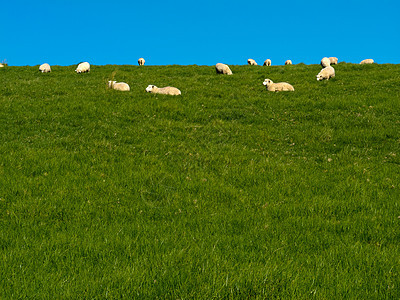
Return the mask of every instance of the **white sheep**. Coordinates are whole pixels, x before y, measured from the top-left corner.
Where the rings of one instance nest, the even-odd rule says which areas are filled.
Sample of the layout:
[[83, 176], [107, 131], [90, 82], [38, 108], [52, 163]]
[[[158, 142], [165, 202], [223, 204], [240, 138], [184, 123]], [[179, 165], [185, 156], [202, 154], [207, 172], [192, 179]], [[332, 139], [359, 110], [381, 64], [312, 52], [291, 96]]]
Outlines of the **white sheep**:
[[78, 73], [82, 73], [89, 72], [90, 70], [90, 64], [87, 62], [83, 62], [79, 64], [78, 65], [75, 71]]
[[263, 64], [263, 66], [271, 66], [271, 60], [270, 59], [266, 59]]
[[43, 73], [46, 73], [51, 72], [51, 68], [49, 64], [47, 63], [43, 63], [45, 64], [40, 65], [39, 70], [40, 71]]
[[372, 59], [365, 59], [361, 61], [360, 64], [373, 64], [374, 62], [374, 60]]
[[292, 61], [290, 60], [286, 60], [285, 63], [285, 65], [292, 65]]
[[233, 74], [228, 65], [220, 63], [217, 63], [215, 67], [218, 74], [222, 74], [231, 75]]
[[0, 68], [4, 67], [4, 64], [0, 63]]
[[173, 95], [181, 95], [181, 91], [178, 89], [174, 87], [166, 86], [168, 87], [158, 88], [157, 86], [153, 85], [149, 85], [146, 89], [146, 92], [149, 92], [158, 94]]
[[338, 58], [336, 57], [329, 57], [330, 63], [330, 65], [334, 65], [338, 64]]
[[318, 81], [326, 79], [326, 80], [330, 80], [328, 79], [335, 77], [335, 69], [333, 67], [329, 66], [324, 68], [316, 75]]
[[330, 59], [326, 57], [322, 58], [322, 59], [320, 63], [323, 68], [330, 66]]
[[294, 87], [290, 84], [285, 82], [274, 83], [273, 81], [269, 79], [265, 79], [263, 83], [264, 86], [266, 86], [268, 91], [278, 92], [279, 91], [294, 91]]
[[145, 62], [144, 58], [139, 58], [138, 61], [139, 66], [141, 66], [145, 64]]
[[253, 59], [248, 59], [247, 61], [248, 65], [257, 65], [256, 61]]
[[123, 82], [109, 81], [108, 80], [108, 84], [109, 88], [116, 90], [123, 91], [130, 91], [130, 88], [128, 84]]

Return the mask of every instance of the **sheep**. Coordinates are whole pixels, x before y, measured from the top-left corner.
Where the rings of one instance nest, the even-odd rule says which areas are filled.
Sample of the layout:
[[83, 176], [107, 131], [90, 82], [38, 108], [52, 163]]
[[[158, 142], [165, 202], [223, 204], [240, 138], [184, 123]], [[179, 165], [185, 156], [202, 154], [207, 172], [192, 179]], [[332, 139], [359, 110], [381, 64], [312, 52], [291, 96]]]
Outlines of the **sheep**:
[[330, 80], [328, 79], [335, 77], [335, 71], [333, 67], [329, 66], [324, 68], [316, 75], [318, 81], [326, 79], [326, 80]]
[[118, 82], [118, 83], [115, 81], [108, 81], [108, 84], [109, 88], [116, 90], [123, 91], [130, 91], [130, 88], [128, 84], [123, 82]]
[[181, 91], [178, 89], [174, 87], [166, 86], [168, 87], [158, 88], [157, 86], [153, 85], [149, 85], [146, 89], [146, 92], [149, 92], [158, 94], [173, 95], [181, 95]]
[[78, 73], [82, 73], [89, 72], [90, 70], [90, 64], [87, 62], [83, 62], [79, 64], [78, 65], [75, 71]]
[[271, 60], [270, 59], [266, 59], [264, 62], [263, 66], [271, 66]]
[[326, 57], [322, 58], [322, 59], [320, 63], [323, 68], [330, 66], [330, 59]]
[[273, 83], [273, 81], [269, 79], [265, 79], [263, 83], [267, 88], [268, 91], [278, 92], [279, 91], [294, 91], [294, 87], [290, 84], [285, 82]]
[[334, 65], [338, 64], [338, 58], [336, 57], [329, 57], [330, 63], [330, 65]]
[[43, 63], [45, 64], [40, 65], [39, 70], [40, 71], [43, 73], [46, 73], [51, 72], [51, 68], [49, 64], [47, 63]]
[[248, 65], [257, 65], [256, 61], [253, 59], [248, 59], [247, 61]]
[[0, 63], [0, 68], [4, 67], [4, 64]]
[[292, 65], [292, 61], [290, 60], [286, 60], [285, 63], [285, 65]]
[[361, 61], [360, 64], [373, 64], [374, 62], [374, 60], [372, 59], [365, 59]]
[[141, 66], [145, 64], [145, 60], [143, 58], [139, 58], [138, 61], [139, 66]]
[[231, 74], [233, 74], [228, 65], [220, 63], [217, 63], [215, 67], [216, 69], [217, 74], [233, 75]]

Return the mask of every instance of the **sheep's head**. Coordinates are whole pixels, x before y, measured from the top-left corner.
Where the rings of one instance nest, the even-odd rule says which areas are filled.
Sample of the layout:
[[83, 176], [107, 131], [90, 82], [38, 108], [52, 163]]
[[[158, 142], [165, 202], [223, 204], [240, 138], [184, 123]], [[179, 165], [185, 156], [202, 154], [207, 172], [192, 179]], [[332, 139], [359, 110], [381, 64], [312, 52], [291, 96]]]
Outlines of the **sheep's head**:
[[109, 88], [112, 88], [116, 82], [117, 81], [108, 81], [108, 84]]
[[158, 88], [154, 85], [150, 85], [146, 88], [146, 92], [151, 92], [154, 88]]
[[322, 75], [318, 74], [317, 76], [316, 74], [317, 80], [318, 81], [323, 80], [323, 79]]
[[273, 81], [269, 79], [265, 79], [263, 83], [263, 85], [267, 86], [273, 83]]

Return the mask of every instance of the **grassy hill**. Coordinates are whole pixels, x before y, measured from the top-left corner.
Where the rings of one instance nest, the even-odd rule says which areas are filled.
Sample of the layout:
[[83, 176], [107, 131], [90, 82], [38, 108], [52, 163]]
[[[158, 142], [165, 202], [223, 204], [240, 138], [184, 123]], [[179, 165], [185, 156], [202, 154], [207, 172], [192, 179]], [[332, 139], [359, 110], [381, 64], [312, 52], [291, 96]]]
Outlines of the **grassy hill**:
[[[93, 66], [89, 74], [74, 74], [75, 67], [52, 66], [52, 73], [42, 75], [36, 67], [8, 67], [0, 69], [0, 299], [31, 298], [68, 298], [207, 299], [216, 298], [349, 299], [400, 299], [400, 69], [398, 65], [358, 65], [342, 63], [336, 66], [336, 78], [319, 83], [314, 76], [321, 70], [320, 65], [262, 66], [231, 66], [234, 76], [216, 75], [213, 66]], [[294, 93], [271, 93], [261, 84], [265, 78], [292, 83], [295, 89]], [[148, 84], [175, 86], [183, 92], [181, 97], [145, 93]], [[105, 83], [115, 75], [115, 80], [127, 82], [132, 90], [126, 93], [107, 89]]]

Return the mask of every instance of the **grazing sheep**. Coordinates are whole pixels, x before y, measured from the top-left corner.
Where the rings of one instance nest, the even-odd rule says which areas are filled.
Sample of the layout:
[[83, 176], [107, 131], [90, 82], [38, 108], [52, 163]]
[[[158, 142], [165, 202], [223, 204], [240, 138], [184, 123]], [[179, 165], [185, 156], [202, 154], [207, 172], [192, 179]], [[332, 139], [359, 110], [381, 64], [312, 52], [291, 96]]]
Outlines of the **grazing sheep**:
[[330, 65], [334, 65], [338, 64], [338, 58], [336, 57], [329, 57], [330, 63]]
[[372, 59], [365, 59], [361, 61], [360, 64], [373, 64], [374, 62], [374, 60]]
[[116, 90], [123, 91], [130, 91], [130, 88], [128, 84], [123, 82], [118, 82], [118, 83], [115, 81], [108, 81], [108, 84], [109, 88]]
[[138, 61], [139, 66], [141, 66], [145, 64], [145, 60], [143, 58], [139, 58]]
[[247, 61], [248, 65], [257, 65], [256, 61], [253, 59], [248, 59]]
[[316, 75], [318, 81], [326, 79], [326, 80], [330, 80], [328, 79], [335, 77], [335, 71], [333, 67], [329, 66], [324, 68]]
[[271, 66], [271, 60], [270, 59], [266, 59], [264, 62], [263, 66]]
[[294, 91], [294, 87], [290, 84], [285, 82], [273, 83], [273, 81], [269, 79], [265, 79], [263, 83], [267, 88], [268, 91], [272, 91], [276, 92], [281, 91]]
[[174, 87], [169, 87], [158, 88], [158, 87], [154, 85], [150, 85], [146, 88], [146, 92], [149, 92], [158, 94], [173, 95], [181, 95], [181, 91], [178, 89]]
[[285, 63], [285, 65], [292, 65], [292, 61], [290, 60], [286, 60]]
[[322, 58], [322, 59], [320, 63], [323, 68], [330, 66], [330, 59], [326, 57]]
[[83, 62], [79, 64], [78, 65], [75, 71], [78, 73], [82, 73], [89, 72], [90, 70], [90, 64], [87, 62]]
[[233, 74], [228, 65], [220, 63], [217, 63], [215, 67], [216, 69], [217, 74], [233, 75], [231, 74]]
[[43, 63], [45, 64], [40, 65], [39, 70], [40, 71], [43, 73], [46, 73], [51, 72], [51, 68], [49, 64], [47, 63]]

